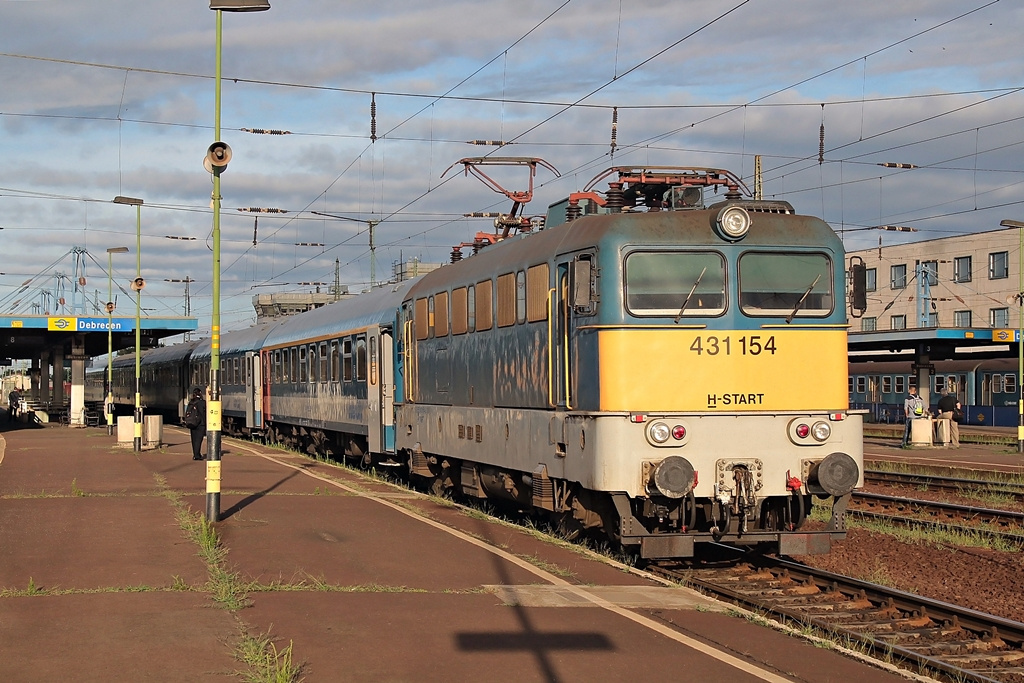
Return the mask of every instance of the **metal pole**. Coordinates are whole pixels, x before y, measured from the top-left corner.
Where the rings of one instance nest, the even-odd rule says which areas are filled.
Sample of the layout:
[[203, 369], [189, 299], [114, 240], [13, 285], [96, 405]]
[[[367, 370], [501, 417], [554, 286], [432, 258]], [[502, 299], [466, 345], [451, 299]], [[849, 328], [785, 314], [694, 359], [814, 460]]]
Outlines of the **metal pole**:
[[140, 382], [141, 340], [141, 287], [138, 286], [141, 281], [141, 202], [136, 207], [137, 216], [136, 269], [136, 303], [135, 326], [135, 402], [134, 425], [134, 452], [141, 452], [142, 436], [142, 416]]
[[113, 404], [112, 381], [112, 311], [110, 304], [113, 300], [112, 289], [112, 252], [108, 249], [108, 303], [107, 307], [108, 317], [108, 356], [107, 379], [107, 391], [106, 402], [104, 406], [106, 415], [107, 431], [108, 436], [113, 435]]
[[[221, 200], [220, 167], [213, 167], [213, 191], [212, 195], [213, 215], [212, 245], [213, 257], [213, 291], [211, 337], [210, 395], [207, 405], [207, 418], [206, 517], [209, 522], [218, 522], [220, 515], [221, 458], [221, 410], [219, 378], [220, 360], [220, 289], [221, 267], [220, 240], [220, 212]], [[220, 141], [221, 131], [222, 25], [222, 11], [218, 9], [216, 13], [215, 82], [215, 141]]]
[[1019, 236], [1019, 279], [1018, 302], [1019, 306], [1018, 325], [1018, 390], [1019, 394], [1018, 403], [1018, 453], [1024, 453], [1024, 224], [1018, 224]]

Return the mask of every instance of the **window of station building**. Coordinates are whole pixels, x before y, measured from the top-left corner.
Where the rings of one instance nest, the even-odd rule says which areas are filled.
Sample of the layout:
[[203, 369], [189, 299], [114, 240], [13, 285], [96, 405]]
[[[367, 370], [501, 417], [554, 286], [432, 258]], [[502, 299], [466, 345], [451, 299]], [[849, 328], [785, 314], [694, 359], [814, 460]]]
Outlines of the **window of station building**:
[[339, 340], [331, 340], [330, 375], [331, 382], [337, 383], [340, 379], [340, 355]]
[[476, 286], [475, 307], [475, 329], [478, 331], [484, 331], [492, 329], [493, 323], [493, 282], [487, 279], [486, 281], [478, 282]]
[[366, 344], [366, 340], [364, 336], [359, 336], [356, 341], [356, 353], [355, 357], [356, 363], [356, 380], [362, 382], [366, 380], [367, 361]]
[[497, 323], [498, 327], [507, 327], [515, 324], [516, 320], [516, 285], [515, 274], [511, 273], [499, 275], [497, 279]]
[[930, 286], [936, 286], [938, 283], [938, 262], [933, 260], [934, 261], [925, 261], [921, 263], [921, 269], [922, 279], [926, 278], [926, 280]]
[[877, 290], [877, 268], [868, 268], [865, 272], [866, 291], [872, 292]]
[[549, 265], [545, 263], [529, 268], [526, 273], [526, 319], [530, 322], [539, 322], [547, 319], [547, 307], [549, 284]]
[[465, 334], [468, 330], [468, 299], [466, 287], [461, 287], [453, 290], [451, 294], [451, 331], [452, 335], [460, 335]]
[[434, 337], [446, 337], [449, 333], [449, 297], [448, 292], [439, 292], [433, 297], [434, 307]]
[[861, 319], [861, 331], [873, 331], [877, 330], [877, 317], [865, 317]]
[[906, 329], [906, 315], [892, 315], [890, 321], [890, 329], [895, 330], [901, 330]]
[[319, 381], [323, 383], [330, 381], [330, 358], [328, 354], [328, 347], [327, 342], [321, 342], [319, 347], [320, 363]]
[[906, 377], [898, 375], [894, 377], [894, 392], [897, 394], [902, 394], [906, 393]]
[[[414, 312], [414, 324], [417, 341], [425, 340], [429, 338], [429, 326], [428, 303], [427, 298], [420, 298], [415, 301]], [[346, 381], [350, 381], [349, 377]]]
[[954, 327], [959, 327], [968, 328], [972, 326], [972, 310], [961, 310], [959, 311], [954, 311]]
[[887, 394], [891, 394], [892, 390], [893, 378], [890, 376], [883, 376], [882, 378], [881, 385], [882, 393]]
[[927, 314], [927, 327], [932, 327], [934, 328], [939, 326], [938, 317], [938, 312], [932, 311]]
[[954, 282], [970, 282], [972, 279], [972, 256], [954, 257], [954, 273], [953, 278]]
[[866, 377], [862, 376], [856, 376], [856, 391], [858, 394], [862, 394], [866, 393], [867, 387]]
[[989, 262], [989, 279], [1002, 279], [1008, 277], [1008, 252], [1003, 251], [989, 254], [988, 258]]
[[725, 312], [725, 286], [726, 268], [724, 256], [716, 252], [638, 252], [629, 253], [624, 262], [625, 274], [626, 306], [628, 311], [635, 316], [670, 317], [715, 316]]
[[343, 352], [342, 357], [343, 378], [344, 382], [351, 382], [353, 377], [352, 372], [352, 339], [345, 339], [342, 343]]
[[1005, 308], [998, 308], [990, 309], [990, 326], [994, 328], [1004, 328], [1009, 327], [1009, 309], [1004, 307]]
[[901, 264], [899, 265], [894, 265], [890, 267], [890, 289], [905, 289], [907, 284], [906, 273], [906, 264]]
[[516, 322], [520, 324], [524, 323], [526, 319], [526, 301], [527, 295], [525, 271], [518, 271], [516, 274]]
[[738, 264], [740, 308], [745, 314], [753, 316], [767, 316], [824, 317], [832, 312], [834, 304], [831, 260], [827, 255], [818, 253], [776, 252], [748, 252], [740, 256]]
[[303, 345], [298, 348], [299, 366], [298, 379], [299, 383], [307, 383], [309, 378], [307, 358], [307, 347]]

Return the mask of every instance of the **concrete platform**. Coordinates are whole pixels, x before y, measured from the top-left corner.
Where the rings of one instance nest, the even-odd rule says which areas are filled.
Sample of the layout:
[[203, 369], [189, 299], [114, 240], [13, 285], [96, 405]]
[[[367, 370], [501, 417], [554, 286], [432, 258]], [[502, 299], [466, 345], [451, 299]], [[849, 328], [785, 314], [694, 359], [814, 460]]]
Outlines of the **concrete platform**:
[[[118, 447], [102, 428], [10, 425], [0, 439], [0, 681], [236, 681], [247, 667], [235, 657], [245, 637], [268, 637], [279, 652], [289, 647], [305, 681], [681, 681], [905, 681], [869, 664], [757, 624], [689, 590], [666, 586], [625, 567], [350, 471], [250, 443], [224, 439], [222, 521], [216, 526], [224, 553], [218, 563], [203, 558], [181, 519], [198, 519], [205, 509], [205, 463], [191, 461], [187, 432], [168, 426], [161, 449], [136, 454]], [[224, 601], [225, 580], [237, 602]]]

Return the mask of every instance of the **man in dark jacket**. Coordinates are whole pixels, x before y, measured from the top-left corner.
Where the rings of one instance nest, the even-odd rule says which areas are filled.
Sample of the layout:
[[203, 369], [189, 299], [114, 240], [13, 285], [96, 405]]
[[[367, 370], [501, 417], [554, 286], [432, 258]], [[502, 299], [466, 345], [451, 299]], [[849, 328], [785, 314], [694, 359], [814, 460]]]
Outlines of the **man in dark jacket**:
[[944, 390], [941, 397], [938, 402], [937, 407], [940, 419], [949, 420], [949, 435], [952, 448], [960, 448], [959, 433], [959, 426], [957, 422], [954, 418], [954, 412], [960, 409], [961, 405], [955, 396]]
[[191, 442], [193, 454], [193, 460], [204, 460], [201, 450], [202, 443], [206, 433], [206, 405], [201, 388], [197, 387], [193, 391], [192, 397], [187, 405], [183, 421], [186, 427], [190, 430]]

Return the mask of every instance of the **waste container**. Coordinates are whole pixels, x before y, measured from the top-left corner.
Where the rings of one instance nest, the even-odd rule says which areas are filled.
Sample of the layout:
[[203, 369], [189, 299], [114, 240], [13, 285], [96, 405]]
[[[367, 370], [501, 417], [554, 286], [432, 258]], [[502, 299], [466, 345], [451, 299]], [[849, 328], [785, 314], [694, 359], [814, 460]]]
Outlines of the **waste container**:
[[915, 418], [911, 420], [911, 426], [910, 443], [913, 445], [932, 445], [933, 424], [931, 418]]
[[146, 447], [159, 448], [162, 444], [162, 415], [145, 415], [144, 420], [143, 441]]

